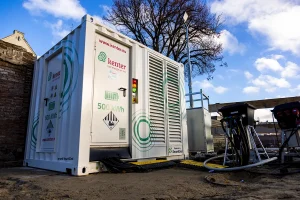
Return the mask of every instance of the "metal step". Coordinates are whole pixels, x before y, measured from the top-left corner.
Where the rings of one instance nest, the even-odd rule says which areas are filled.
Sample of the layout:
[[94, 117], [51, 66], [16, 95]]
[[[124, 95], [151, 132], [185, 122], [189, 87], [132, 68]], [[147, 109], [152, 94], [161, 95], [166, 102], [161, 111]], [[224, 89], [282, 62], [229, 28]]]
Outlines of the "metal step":
[[131, 158], [130, 151], [129, 147], [123, 147], [105, 148], [95, 147], [91, 147], [90, 150], [90, 162], [97, 161], [99, 161], [103, 159], [108, 158], [116, 157], [120, 159], [129, 159]]

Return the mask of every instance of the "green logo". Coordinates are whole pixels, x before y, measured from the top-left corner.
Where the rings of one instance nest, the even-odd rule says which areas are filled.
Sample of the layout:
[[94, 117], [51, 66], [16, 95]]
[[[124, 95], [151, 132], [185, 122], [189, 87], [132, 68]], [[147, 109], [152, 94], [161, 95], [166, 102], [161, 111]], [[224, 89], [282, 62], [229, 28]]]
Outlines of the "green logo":
[[169, 148], [168, 151], [168, 153], [172, 153], [172, 148]]
[[118, 101], [119, 98], [118, 93], [115, 92], [105, 91], [105, 99], [108, 100], [114, 101]]
[[55, 101], [51, 102], [50, 101], [48, 108], [49, 111], [53, 110], [55, 107]]
[[52, 72], [50, 72], [48, 76], [48, 81], [50, 81], [52, 77]]
[[105, 62], [107, 57], [105, 52], [100, 52], [98, 56], [98, 60], [104, 62]]

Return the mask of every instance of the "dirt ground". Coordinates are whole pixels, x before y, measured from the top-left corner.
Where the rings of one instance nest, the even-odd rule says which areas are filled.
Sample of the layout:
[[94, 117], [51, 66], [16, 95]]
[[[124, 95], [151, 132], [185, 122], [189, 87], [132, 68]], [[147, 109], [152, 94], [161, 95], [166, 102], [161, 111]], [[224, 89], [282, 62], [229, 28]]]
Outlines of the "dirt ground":
[[81, 177], [75, 177], [60, 173], [28, 168], [13, 168], [9, 169], [0, 169], [0, 199], [94, 199], [125, 199], [162, 200], [189, 199], [189, 200], [202, 199], [300, 199], [300, 188], [299, 184], [300, 178], [300, 174], [289, 175], [284, 177], [269, 175], [259, 175], [246, 172], [224, 173], [210, 173], [203, 171], [179, 168], [163, 169], [145, 173], [126, 173], [120, 174], [102, 173]]

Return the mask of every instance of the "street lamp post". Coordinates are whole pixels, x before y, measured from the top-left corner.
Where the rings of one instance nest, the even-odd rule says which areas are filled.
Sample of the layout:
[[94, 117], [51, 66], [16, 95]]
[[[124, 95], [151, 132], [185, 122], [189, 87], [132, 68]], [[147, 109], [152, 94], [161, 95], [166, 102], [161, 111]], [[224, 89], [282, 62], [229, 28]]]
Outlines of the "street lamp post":
[[189, 64], [188, 71], [188, 83], [189, 91], [190, 107], [193, 108], [193, 104], [192, 87], [192, 76], [191, 78], [192, 70], [190, 58], [189, 42], [188, 27], [188, 26], [186, 22], [188, 18], [188, 14], [185, 12], [183, 17], [185, 26], [186, 28], [186, 40], [187, 44], [188, 60], [188, 66]]

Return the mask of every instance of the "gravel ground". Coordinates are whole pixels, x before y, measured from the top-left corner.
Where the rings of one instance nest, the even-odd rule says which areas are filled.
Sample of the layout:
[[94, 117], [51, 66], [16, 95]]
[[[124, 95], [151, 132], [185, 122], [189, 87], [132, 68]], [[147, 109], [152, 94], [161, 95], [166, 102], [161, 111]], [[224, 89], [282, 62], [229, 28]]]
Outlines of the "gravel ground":
[[300, 199], [300, 188], [299, 186], [300, 174], [296, 174], [283, 177], [267, 175], [259, 175], [247, 172], [223, 173], [210, 173], [203, 171], [179, 168], [175, 168], [159, 170], [146, 173], [130, 173], [116, 174], [104, 173], [94, 174], [82, 177], [74, 177], [63, 174], [41, 170], [28, 168], [12, 168], [10, 169], [0, 169], [0, 199], [89, 199], [127, 199], [160, 200], [187, 199], [191, 200], [200, 199], [282, 199]]

